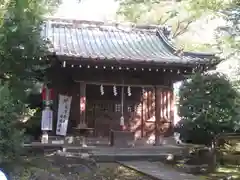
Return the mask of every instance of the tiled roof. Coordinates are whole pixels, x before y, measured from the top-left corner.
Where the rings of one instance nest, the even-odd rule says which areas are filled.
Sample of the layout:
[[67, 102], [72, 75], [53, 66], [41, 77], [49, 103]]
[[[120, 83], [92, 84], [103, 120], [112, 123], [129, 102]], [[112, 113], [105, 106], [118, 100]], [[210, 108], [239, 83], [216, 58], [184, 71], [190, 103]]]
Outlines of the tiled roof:
[[170, 45], [168, 43], [162, 32], [160, 32], [158, 26], [150, 27], [152, 26], [144, 27], [125, 27], [118, 25], [109, 25], [99, 22], [83, 22], [64, 20], [49, 20], [45, 25], [43, 29], [43, 35], [51, 42], [52, 46], [50, 49], [51, 52], [56, 53], [56, 55], [65, 56], [76, 57], [80, 59], [83, 58], [124, 61], [146, 62], [165, 63], [184, 64], [206, 62], [206, 57], [202, 58], [194, 55], [185, 56], [184, 52], [181, 56], [176, 55], [176, 50]]

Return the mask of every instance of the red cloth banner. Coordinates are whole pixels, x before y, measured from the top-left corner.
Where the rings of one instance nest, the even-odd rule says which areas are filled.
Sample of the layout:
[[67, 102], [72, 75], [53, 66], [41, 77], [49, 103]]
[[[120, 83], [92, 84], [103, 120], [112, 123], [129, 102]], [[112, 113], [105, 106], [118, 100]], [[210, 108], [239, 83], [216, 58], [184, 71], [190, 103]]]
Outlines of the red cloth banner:
[[53, 99], [53, 89], [52, 88], [48, 88], [45, 86], [43, 86], [42, 91], [42, 100], [45, 101], [52, 101]]

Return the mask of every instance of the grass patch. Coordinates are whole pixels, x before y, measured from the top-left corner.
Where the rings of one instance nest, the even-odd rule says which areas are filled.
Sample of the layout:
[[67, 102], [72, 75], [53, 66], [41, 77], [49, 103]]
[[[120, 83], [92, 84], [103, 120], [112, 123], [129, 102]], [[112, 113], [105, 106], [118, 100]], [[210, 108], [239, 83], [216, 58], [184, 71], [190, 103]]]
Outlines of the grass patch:
[[[210, 172], [210, 173], [206, 171], [207, 172], [197, 173], [191, 172], [191, 175], [192, 174], [200, 177], [204, 180], [218, 180], [228, 176], [233, 176], [231, 177], [235, 180], [240, 180], [240, 165], [222, 165], [217, 167], [215, 172]], [[168, 166], [177, 170], [178, 171], [186, 173], [190, 173], [190, 172], [185, 169], [185, 164], [179, 163], [175, 164], [171, 164], [173, 165], [166, 164], [166, 166]]]
[[232, 176], [234, 180], [240, 180], [240, 166], [234, 165], [225, 165], [223, 166], [219, 166], [216, 170], [216, 172], [210, 173], [203, 176], [205, 179], [210, 180], [217, 180], [224, 177], [232, 175], [230, 176]]

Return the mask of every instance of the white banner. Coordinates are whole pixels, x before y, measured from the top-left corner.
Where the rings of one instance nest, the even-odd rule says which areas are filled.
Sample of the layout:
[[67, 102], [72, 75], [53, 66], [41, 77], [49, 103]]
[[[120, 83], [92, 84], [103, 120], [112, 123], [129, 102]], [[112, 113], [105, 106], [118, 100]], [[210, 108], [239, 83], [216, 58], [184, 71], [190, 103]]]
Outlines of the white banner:
[[66, 136], [68, 124], [68, 120], [69, 118], [71, 105], [72, 97], [63, 95], [59, 95], [59, 99], [58, 112], [58, 117], [56, 130], [56, 134], [59, 135]]
[[174, 126], [176, 126], [181, 119], [180, 118], [178, 114], [178, 110], [179, 96], [179, 90], [183, 82], [184, 81], [177, 81], [179, 82], [175, 82], [173, 85], [173, 88], [174, 92], [173, 90], [174, 96]]
[[42, 115], [41, 126], [41, 130], [46, 131], [51, 131], [52, 129], [53, 112], [53, 111], [48, 107], [42, 111]]

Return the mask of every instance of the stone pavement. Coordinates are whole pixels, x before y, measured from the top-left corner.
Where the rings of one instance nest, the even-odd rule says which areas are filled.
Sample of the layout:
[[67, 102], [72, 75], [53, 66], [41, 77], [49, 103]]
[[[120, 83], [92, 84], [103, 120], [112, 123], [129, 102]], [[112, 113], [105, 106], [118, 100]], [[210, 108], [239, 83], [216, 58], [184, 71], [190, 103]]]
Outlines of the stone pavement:
[[118, 163], [124, 166], [132, 169], [137, 171], [141, 173], [149, 176], [155, 179], [162, 180], [201, 180], [201, 178], [193, 175], [180, 172], [177, 171], [169, 167], [168, 167], [161, 163], [157, 163], [146, 161], [120, 161]]

